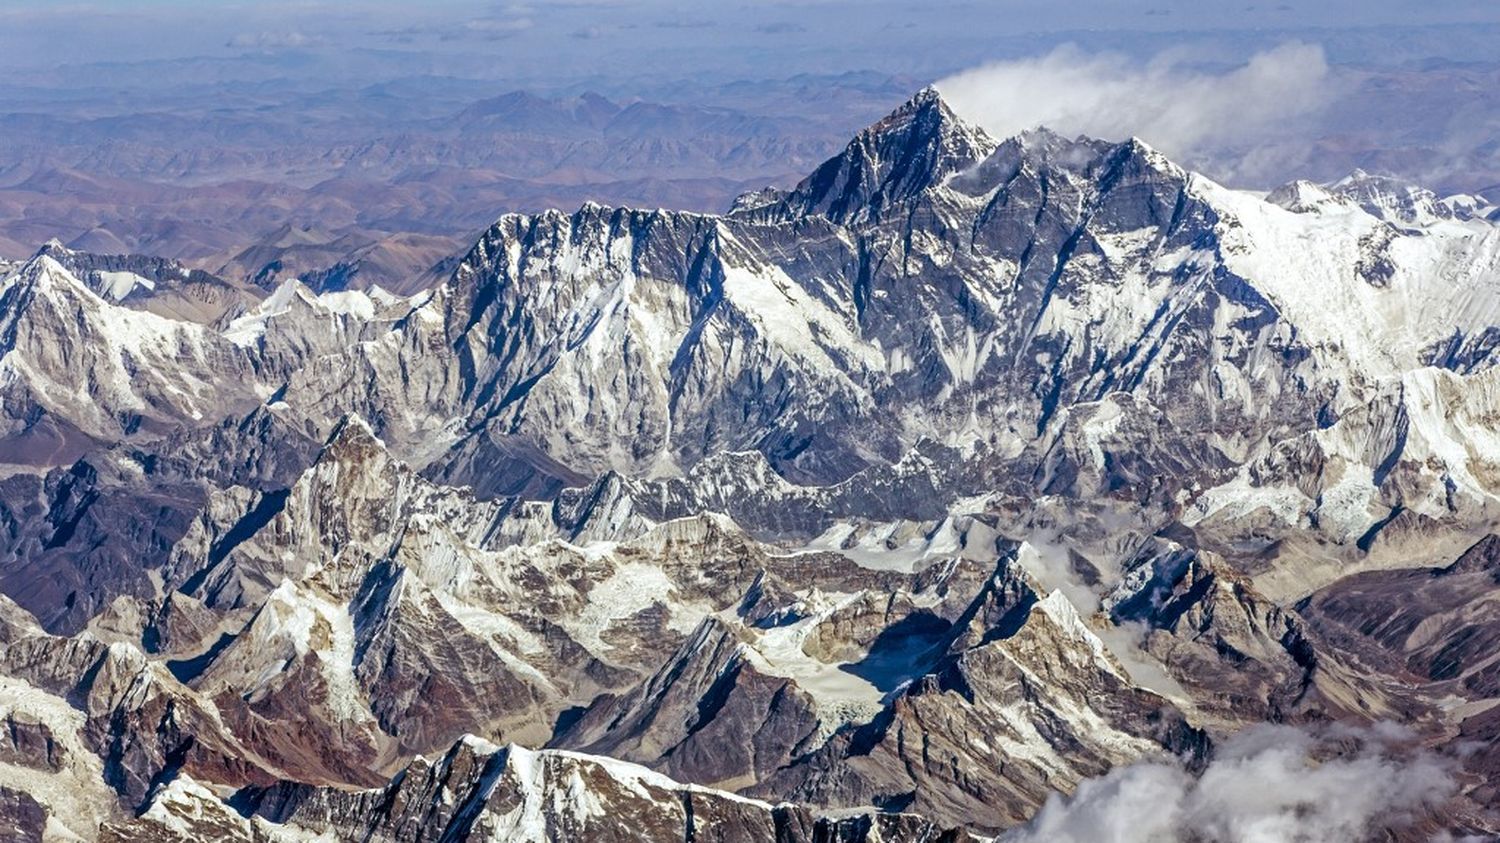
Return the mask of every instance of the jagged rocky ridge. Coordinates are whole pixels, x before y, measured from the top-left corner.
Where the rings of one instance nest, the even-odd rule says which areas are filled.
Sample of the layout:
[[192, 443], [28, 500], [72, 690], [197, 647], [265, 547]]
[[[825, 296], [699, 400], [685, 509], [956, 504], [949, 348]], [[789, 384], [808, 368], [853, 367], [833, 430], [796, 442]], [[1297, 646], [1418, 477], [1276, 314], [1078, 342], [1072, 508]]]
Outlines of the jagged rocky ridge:
[[[0, 291], [0, 587], [2, 591], [0, 813], [19, 836], [106, 838], [562, 839], [585, 832], [631, 839], [963, 839], [1024, 823], [1051, 794], [1141, 757], [1204, 764], [1219, 737], [1256, 722], [1400, 720], [1435, 748], [1496, 742], [1490, 667], [1463, 618], [1483, 617], [1498, 585], [1483, 573], [1496, 502], [1495, 370], [1500, 234], [1481, 199], [1447, 200], [1363, 174], [1327, 188], [1298, 182], [1263, 198], [1225, 189], [1180, 169], [1143, 143], [1067, 140], [1041, 130], [999, 142], [961, 120], [929, 89], [865, 132], [793, 190], [747, 194], [724, 216], [602, 208], [501, 217], [440, 287], [406, 298], [376, 290], [317, 294], [294, 280], [265, 295], [148, 259], [99, 258], [51, 246], [8, 274]], [[1459, 831], [1495, 830], [1484, 754], [1459, 757], [1461, 789], [1443, 812]], [[1424, 583], [1418, 611], [1384, 621], [1413, 585]]]

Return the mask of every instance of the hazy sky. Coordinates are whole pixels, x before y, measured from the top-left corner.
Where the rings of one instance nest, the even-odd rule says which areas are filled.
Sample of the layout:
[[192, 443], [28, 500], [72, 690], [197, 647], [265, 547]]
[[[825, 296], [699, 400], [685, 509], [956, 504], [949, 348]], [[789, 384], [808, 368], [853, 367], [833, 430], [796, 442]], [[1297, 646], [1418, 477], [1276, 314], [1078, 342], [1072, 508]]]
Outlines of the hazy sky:
[[[0, 66], [19, 85], [78, 81], [68, 69], [102, 63], [135, 64], [164, 59], [199, 58], [191, 77], [207, 82], [222, 75], [275, 73], [310, 82], [425, 74], [566, 84], [591, 78], [677, 80], [773, 77], [867, 69], [932, 79], [986, 61], [1038, 54], [1067, 40], [1091, 48], [1153, 54], [1188, 37], [1202, 38], [1229, 63], [1299, 34], [1324, 44], [1332, 62], [1404, 62], [1450, 52], [1455, 58], [1483, 58], [1494, 38], [1460, 26], [1425, 38], [1374, 37], [1372, 33], [1456, 24], [1500, 24], [1500, 4], [1489, 0], [1069, 0], [775, 0], [712, 2], [594, 0], [383, 2], [188, 2], [184, 0], [117, 0], [107, 3], [58, 0], [0, 0]], [[148, 86], [193, 81], [161, 73], [115, 77], [115, 84]]]
[[[430, 104], [435, 115], [510, 89], [565, 96], [593, 91], [615, 99], [738, 106], [795, 113], [786, 101], [747, 102], [797, 91], [851, 91], [867, 76], [872, 90], [908, 92], [940, 79], [998, 134], [1037, 123], [1107, 137], [1138, 134], [1226, 179], [1258, 183], [1292, 170], [1324, 173], [1345, 166], [1347, 155], [1320, 168], [1316, 156], [1338, 148], [1392, 153], [1368, 163], [1445, 184], [1489, 186], [1499, 166], [1500, 99], [1491, 92], [1500, 51], [1500, 0], [755, 0], [428, 0], [420, 3], [287, 0], [254, 3], [193, 0], [0, 0], [0, 115], [54, 115], [73, 120], [168, 113], [209, 126], [222, 114], [305, 108], [311, 121], [343, 114], [310, 103], [360, 103], [376, 127], [400, 115], [379, 109]], [[97, 138], [122, 139], [104, 119]], [[1208, 154], [1231, 145], [1235, 155]]]
[[[1296, 177], [1335, 180], [1355, 167], [1402, 176], [1444, 191], [1500, 191], [1500, 0], [510, 0], [204, 2], [187, 0], [0, 0], [0, 194], [13, 188], [21, 199], [0, 202], [0, 242], [23, 255], [51, 236], [80, 237], [99, 228], [107, 248], [212, 256], [289, 223], [460, 233], [504, 210], [601, 198], [618, 203], [718, 209], [745, 185], [787, 184], [924, 85], [936, 82], [962, 114], [1001, 137], [1036, 125], [1115, 140], [1136, 134], [1186, 165], [1235, 186], [1270, 188]], [[468, 120], [468, 109], [517, 89], [563, 101], [590, 91], [624, 104], [648, 101], [623, 128], [644, 149], [631, 158], [603, 142], [594, 160], [569, 154], [551, 119], [518, 112], [502, 124]], [[257, 199], [262, 182], [288, 188], [286, 208]], [[506, 147], [484, 133], [515, 126], [519, 140]], [[162, 182], [199, 192], [179, 202], [155, 187]], [[719, 126], [743, 126], [727, 148]], [[744, 146], [741, 171], [721, 166]], [[54, 204], [39, 208], [33, 184]]]

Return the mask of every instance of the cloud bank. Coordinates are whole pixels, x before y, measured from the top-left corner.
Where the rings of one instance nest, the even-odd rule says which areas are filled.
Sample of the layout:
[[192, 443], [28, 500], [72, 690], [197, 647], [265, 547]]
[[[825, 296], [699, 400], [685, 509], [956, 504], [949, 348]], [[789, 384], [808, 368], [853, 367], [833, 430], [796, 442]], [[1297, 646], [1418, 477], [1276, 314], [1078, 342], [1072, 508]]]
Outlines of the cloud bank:
[[[1338, 727], [1321, 735], [1288, 726], [1259, 726], [1245, 731], [1222, 744], [1208, 767], [1197, 778], [1174, 764], [1147, 762], [1119, 768], [1102, 777], [1084, 782], [1070, 798], [1053, 797], [1028, 825], [1000, 837], [1001, 843], [1334, 843], [1351, 843], [1366, 839], [1372, 829], [1385, 825], [1401, 826], [1424, 808], [1441, 802], [1456, 790], [1447, 768], [1431, 754], [1400, 756], [1394, 747], [1403, 736], [1388, 728], [1357, 731]], [[1320, 738], [1356, 749], [1319, 762]]]
[[[1216, 158], [1218, 177], [1233, 176], [1266, 147], [1296, 136], [1298, 120], [1315, 116], [1337, 97], [1341, 88], [1320, 46], [1293, 42], [1253, 55], [1246, 64], [1217, 73], [1188, 67], [1186, 53], [1168, 51], [1143, 64], [1117, 54], [1088, 54], [1072, 46], [1059, 47], [1044, 57], [988, 64], [941, 80], [937, 86], [956, 111], [1000, 138], [1042, 125], [1069, 136], [1081, 134], [1116, 140], [1136, 135], [1174, 158]], [[1234, 161], [1220, 160], [1224, 149], [1235, 150]]]

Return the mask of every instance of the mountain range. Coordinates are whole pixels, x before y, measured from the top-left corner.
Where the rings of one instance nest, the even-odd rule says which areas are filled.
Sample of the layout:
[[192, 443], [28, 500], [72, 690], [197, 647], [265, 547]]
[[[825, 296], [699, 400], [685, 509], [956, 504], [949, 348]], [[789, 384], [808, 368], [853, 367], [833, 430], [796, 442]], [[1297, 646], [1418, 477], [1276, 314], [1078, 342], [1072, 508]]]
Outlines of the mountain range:
[[[236, 280], [252, 280], [268, 288], [295, 276], [314, 286], [410, 286], [439, 260], [462, 254], [499, 208], [540, 209], [591, 199], [681, 208], [723, 208], [738, 192], [770, 182], [788, 182], [838, 148], [849, 133], [903, 99], [911, 84], [885, 76], [855, 74], [781, 80], [772, 86], [742, 86], [608, 98], [592, 91], [544, 96], [522, 90], [496, 94], [492, 85], [428, 76], [303, 91], [224, 83], [210, 93], [188, 85], [121, 100], [90, 90], [0, 89], [0, 129], [10, 141], [0, 155], [0, 255], [18, 258], [52, 237], [77, 250], [106, 254], [145, 252]], [[185, 81], [192, 71], [162, 73]]]
[[[1368, 173], [1258, 193], [1228, 189], [1180, 167], [1143, 142], [1066, 138], [1040, 128], [1002, 141], [962, 119], [929, 87], [864, 131], [792, 188], [744, 193], [724, 215], [600, 206], [502, 216], [436, 279], [379, 285], [223, 277], [159, 257], [98, 255], [54, 242], [5, 272], [0, 300], [0, 831], [21, 840], [1006, 840], [1143, 765], [1165, 765], [1210, 786], [1265, 723], [1307, 734], [1305, 771], [1419, 769], [1439, 779], [1304, 839], [1399, 839], [1498, 834], [1500, 562], [1500, 211], [1482, 196], [1446, 196]], [[616, 123], [630, 111], [582, 97], [559, 119]], [[1178, 829], [1181, 840], [1245, 840], [1208, 825]], [[465, 114], [498, 121], [521, 103], [501, 99]], [[1311, 787], [1284, 810], [1317, 819]]]

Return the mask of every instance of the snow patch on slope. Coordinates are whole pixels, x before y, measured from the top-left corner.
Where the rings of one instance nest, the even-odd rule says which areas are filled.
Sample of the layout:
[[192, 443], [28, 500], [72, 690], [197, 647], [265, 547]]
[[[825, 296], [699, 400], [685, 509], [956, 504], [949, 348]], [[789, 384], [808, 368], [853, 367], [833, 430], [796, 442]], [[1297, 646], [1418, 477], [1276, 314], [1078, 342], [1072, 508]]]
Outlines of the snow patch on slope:
[[[1342, 203], [1321, 205], [1321, 214], [1295, 213], [1247, 192], [1228, 189], [1194, 175], [1188, 187], [1225, 214], [1218, 226], [1225, 266], [1269, 297], [1286, 320], [1319, 351], [1327, 366], [1353, 365], [1352, 377], [1396, 376], [1423, 365], [1422, 350], [1460, 330], [1469, 335], [1500, 323], [1500, 228], [1480, 220], [1436, 220], [1416, 235], [1401, 234], [1357, 206]], [[1382, 284], [1360, 276], [1361, 266], [1389, 262], [1388, 277]]]
[[0, 676], [0, 720], [11, 717], [42, 724], [58, 744], [62, 762], [61, 769], [54, 771], [0, 761], [0, 785], [30, 795], [48, 810], [51, 840], [92, 839], [100, 823], [109, 817], [110, 807], [116, 803], [115, 794], [105, 785], [102, 761], [84, 743], [85, 714], [59, 697], [34, 687], [22, 679]]
[[97, 274], [100, 281], [100, 294], [104, 297], [115, 302], [122, 301], [139, 287], [149, 291], [155, 289], [155, 282], [132, 272], [118, 271], [99, 271]]

